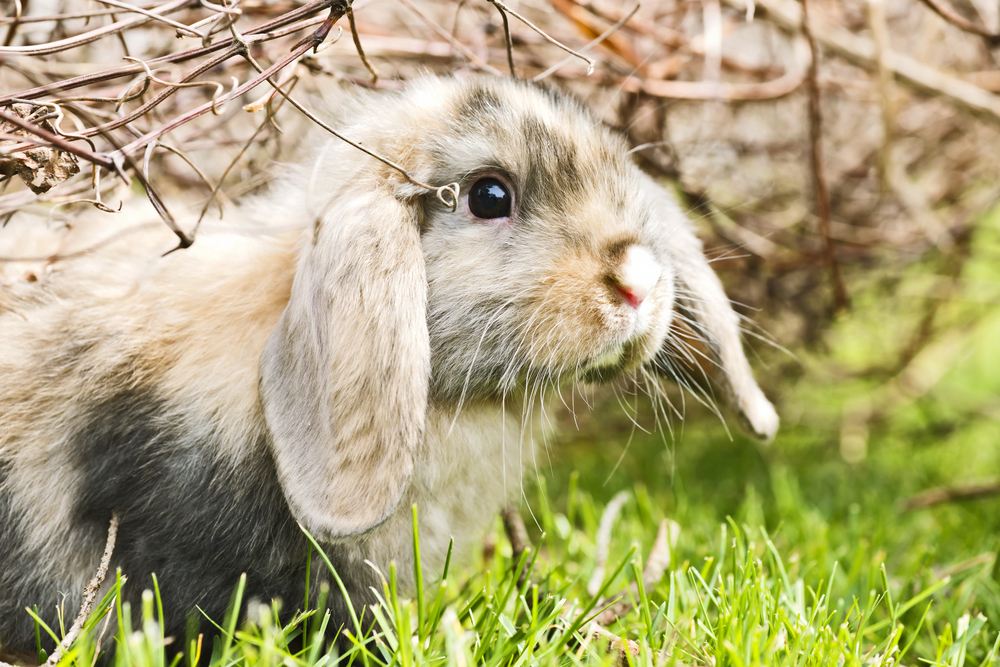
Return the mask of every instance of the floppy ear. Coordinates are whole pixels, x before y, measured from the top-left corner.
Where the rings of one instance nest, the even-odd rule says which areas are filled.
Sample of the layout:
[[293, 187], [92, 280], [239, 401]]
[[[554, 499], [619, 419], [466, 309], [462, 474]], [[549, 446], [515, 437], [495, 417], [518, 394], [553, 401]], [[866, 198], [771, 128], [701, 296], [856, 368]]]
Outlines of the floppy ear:
[[[668, 242], [675, 269], [676, 290], [675, 313], [668, 342], [653, 361], [657, 371], [683, 384], [689, 384], [721, 393], [728, 405], [737, 413], [744, 429], [759, 440], [770, 441], [777, 431], [779, 420], [774, 408], [757, 385], [742, 348], [738, 315], [734, 312], [719, 280], [710, 267], [703, 253], [702, 244], [685, 220], [672, 233]], [[671, 214], [683, 216], [671, 202]]]
[[303, 251], [288, 305], [267, 342], [260, 363], [260, 395], [276, 461], [279, 480], [294, 515], [315, 537], [329, 541], [369, 531], [389, 517], [402, 498], [413, 470], [415, 452], [423, 434], [429, 380], [430, 356], [426, 317], [426, 277], [416, 215], [385, 187], [366, 194], [337, 199], [317, 223], [311, 245]]

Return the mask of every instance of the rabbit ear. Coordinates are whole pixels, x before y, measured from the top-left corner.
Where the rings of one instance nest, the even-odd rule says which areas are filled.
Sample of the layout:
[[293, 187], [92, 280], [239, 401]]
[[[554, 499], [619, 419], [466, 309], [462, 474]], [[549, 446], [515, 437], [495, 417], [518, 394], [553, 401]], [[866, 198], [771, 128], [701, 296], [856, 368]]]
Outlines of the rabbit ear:
[[401, 500], [413, 470], [415, 451], [423, 435], [429, 380], [430, 356], [426, 317], [426, 277], [416, 214], [384, 188], [365, 195], [340, 198], [316, 224], [312, 244], [304, 249], [286, 309], [267, 342], [260, 364], [260, 397], [271, 438], [280, 482], [295, 518], [319, 539], [332, 540], [368, 531], [388, 518]]
[[654, 362], [657, 369], [683, 384], [694, 384], [702, 388], [721, 393], [730, 407], [737, 413], [744, 429], [759, 440], [770, 441], [777, 431], [779, 419], [773, 407], [758, 386], [743, 351], [737, 314], [733, 310], [720, 282], [704, 256], [701, 242], [686, 223], [678, 227], [669, 238], [669, 250], [674, 263], [676, 279], [675, 314], [668, 342], [660, 352]]

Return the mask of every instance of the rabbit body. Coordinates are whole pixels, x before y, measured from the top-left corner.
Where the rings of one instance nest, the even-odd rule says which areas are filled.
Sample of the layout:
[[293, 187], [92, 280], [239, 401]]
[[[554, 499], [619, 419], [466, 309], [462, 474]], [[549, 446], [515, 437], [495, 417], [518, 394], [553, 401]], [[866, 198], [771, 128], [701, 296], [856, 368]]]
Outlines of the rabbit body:
[[[100, 259], [61, 265], [42, 294], [35, 283], [14, 284], [0, 322], [3, 420], [0, 477], [0, 636], [4, 649], [34, 647], [34, 625], [24, 608], [35, 604], [53, 628], [56, 604], [72, 619], [82, 592], [99, 564], [112, 510], [122, 516], [112, 566], [122, 568], [134, 610], [154, 571], [163, 594], [169, 634], [184, 638], [186, 615], [197, 606], [219, 620], [242, 572], [248, 575], [248, 592], [262, 599], [281, 598], [290, 606], [304, 599], [307, 546], [279, 487], [257, 398], [257, 360], [288, 296], [295, 267], [295, 239], [222, 238], [208, 232], [188, 251], [158, 259], [173, 239], [156, 233], [155, 252], [144, 253], [127, 244]], [[358, 605], [369, 599], [369, 586], [382, 586], [364, 559], [387, 566], [393, 560], [404, 584], [412, 578], [411, 504], [419, 505], [423, 560], [440, 568], [453, 535], [461, 551], [520, 485], [520, 470], [531, 441], [521, 427], [520, 413], [472, 403], [452, 428], [453, 412], [431, 407], [422, 452], [405, 499], [391, 518], [361, 538], [325, 547]], [[314, 558], [312, 590], [327, 576], [323, 562]], [[118, 278], [131, 269], [142, 276], [134, 285]], [[342, 606], [333, 617], [338, 624], [350, 620]], [[94, 276], [115, 276], [112, 286]], [[152, 273], [137, 263], [156, 262]]]
[[[459, 202], [453, 211], [391, 168], [338, 141], [325, 140], [266, 195], [227, 214], [229, 226], [201, 234], [191, 248], [169, 254], [171, 236], [155, 225], [136, 229], [90, 253], [56, 262], [30, 282], [8, 267], [0, 286], [0, 647], [6, 651], [32, 651], [34, 627], [23, 607], [36, 605], [51, 625], [59, 604], [71, 618], [99, 562], [112, 512], [122, 517], [112, 563], [130, 578], [125, 590], [135, 610], [155, 572], [165, 607], [166, 633], [183, 640], [187, 615], [198, 606], [218, 621], [242, 572], [247, 574], [247, 597], [282, 598], [289, 610], [304, 600], [308, 546], [299, 523], [321, 541], [356, 606], [373, 601], [370, 590], [395, 561], [404, 588], [412, 584], [412, 504], [419, 507], [422, 561], [429, 575], [439, 572], [452, 538], [461, 554], [502, 506], [520, 492], [522, 469], [534, 461], [534, 445], [546, 436], [545, 406], [565, 384], [629, 375], [647, 384], [679, 371], [668, 363], [684, 348], [673, 328], [682, 318], [720, 369], [711, 380], [754, 433], [770, 438], [778, 422], [753, 380], [741, 349], [735, 318], [686, 219], [667, 195], [629, 161], [623, 141], [569, 97], [517, 81], [426, 78], [399, 93], [351, 96], [339, 113], [338, 128], [370, 149], [389, 155], [425, 184], [460, 183]], [[38, 234], [12, 226], [0, 232], [2, 255], [27, 254]], [[507, 190], [512, 201], [509, 215], [483, 218], [470, 200]], [[332, 594], [333, 626], [350, 625], [344, 601]], [[330, 577], [313, 554], [311, 592]]]

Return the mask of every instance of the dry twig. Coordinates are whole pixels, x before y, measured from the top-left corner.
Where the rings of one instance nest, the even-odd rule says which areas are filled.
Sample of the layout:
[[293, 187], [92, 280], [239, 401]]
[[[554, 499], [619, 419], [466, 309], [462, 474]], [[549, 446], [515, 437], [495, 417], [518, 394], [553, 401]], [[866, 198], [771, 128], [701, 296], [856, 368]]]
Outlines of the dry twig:
[[346, 9], [346, 15], [348, 19], [353, 40], [359, 57], [366, 68], [370, 72], [372, 86], [379, 81], [379, 76], [378, 72], [374, 66], [368, 59], [362, 47], [355, 20], [354, 13], [349, 4]]
[[[580, 53], [585, 53], [597, 46], [601, 44], [624, 26], [635, 14], [640, 9], [640, 4], [637, 3], [631, 10], [611, 26], [586, 45], [580, 49]], [[541, 81], [573, 60], [572, 55], [541, 73], [533, 77], [530, 81], [535, 82]]]
[[836, 246], [831, 233], [831, 219], [832, 215], [829, 190], [827, 184], [823, 159], [822, 136], [822, 113], [818, 79], [819, 49], [811, 31], [808, 15], [808, 0], [800, 0], [802, 8], [802, 29], [809, 43], [811, 55], [808, 80], [809, 102], [809, 118], [812, 172], [817, 213], [824, 242], [827, 263], [829, 267], [835, 295], [835, 310], [840, 311], [849, 308], [849, 298], [837, 256]]
[[[117, 22], [76, 36], [39, 45], [18, 47], [6, 46], [0, 47], [0, 56], [7, 55], [19, 55], [42, 56], [49, 55], [81, 46], [95, 41], [111, 34], [118, 34], [126, 30], [140, 26], [153, 20], [149, 15]], [[165, 14], [178, 11], [188, 5], [192, 4], [192, 0], [174, 0], [157, 7], [150, 13], [154, 15]]]
[[455, 182], [440, 186], [433, 186], [422, 182], [414, 177], [400, 165], [384, 156], [369, 149], [343, 135], [303, 105], [291, 97], [272, 77], [273, 73], [278, 70], [273, 66], [265, 71], [247, 51], [244, 56], [260, 74], [259, 76], [266, 79], [274, 88], [276, 92], [286, 99], [291, 105], [316, 124], [339, 139], [397, 171], [409, 182], [427, 190], [435, 192], [437, 200], [447, 208], [454, 211], [457, 206], [459, 194], [459, 183]]
[[512, 550], [512, 561], [517, 562], [525, 551], [531, 547], [530, 539], [523, 521], [516, 506], [512, 505], [508, 505], [501, 513], [506, 533], [511, 544]]
[[[785, 74], [775, 80], [759, 83], [744, 83], [701, 81], [645, 80], [634, 77], [627, 77], [619, 82], [621, 89], [630, 92], [642, 92], [659, 98], [707, 101], [719, 100], [732, 101], [771, 100], [784, 97], [796, 91], [806, 79], [807, 70], [800, 60], [796, 60]], [[613, 83], [607, 77], [603, 77], [606, 82]]]
[[[511, 544], [512, 550], [512, 561], [516, 567], [524, 553], [531, 548], [530, 539], [517, 507], [509, 504], [501, 513], [506, 533]], [[518, 573], [517, 587], [521, 588], [526, 581], [529, 562]]]
[[[899, 52], [890, 50], [884, 54], [885, 66], [902, 82], [923, 93], [943, 98], [972, 112], [1000, 123], [1000, 98], [972, 84], [941, 72]], [[877, 70], [876, 47], [872, 40], [856, 35], [845, 29], [826, 26], [810, 25], [811, 34], [819, 46], [857, 66], [873, 71]], [[753, 0], [758, 8], [764, 10], [770, 20], [784, 29], [796, 34], [802, 26], [801, 10], [793, 0]], [[723, 0], [728, 6], [742, 11], [746, 8], [745, 0]]]
[[1000, 33], [996, 33], [991, 31], [985, 27], [969, 20], [957, 13], [946, 4], [940, 0], [920, 0], [933, 11], [945, 20], [964, 31], [984, 37], [990, 46], [997, 46], [1000, 42]]
[[[505, 13], [509, 13], [533, 30], [547, 41], [571, 55], [580, 59], [587, 63], [587, 75], [589, 76], [594, 70], [594, 60], [579, 52], [567, 46], [550, 35], [545, 31], [519, 13], [511, 9], [499, 0], [487, 0], [492, 4], [503, 14], [505, 26], [507, 21]], [[513, 66], [512, 55], [510, 62], [512, 68]], [[509, 29], [506, 34], [509, 36]]]
[[[647, 559], [642, 575], [643, 587], [648, 590], [654, 588], [662, 579], [671, 563], [671, 553], [676, 544], [680, 531], [680, 527], [676, 522], [666, 519], [660, 523], [654, 544]], [[633, 582], [626, 591], [608, 600], [603, 600], [598, 604], [605, 609], [596, 617], [594, 622], [600, 626], [609, 626], [633, 609], [633, 604], [625, 598], [630, 595], [635, 599], [638, 595], [638, 588]]]
[[878, 152], [878, 160], [877, 164], [881, 189], [883, 193], [891, 191], [893, 171], [892, 161], [893, 123], [893, 108], [891, 95], [892, 81], [892, 74], [887, 67], [885, 55], [890, 49], [889, 34], [883, 0], [868, 0], [868, 22], [876, 47], [877, 79], [884, 137]]
[[[57, 149], [74, 155], [117, 174], [127, 183], [129, 179], [120, 171], [120, 166], [111, 157], [82, 148], [53, 133], [15, 114], [0, 110], [0, 120], [20, 128], [46, 142]], [[4, 147], [5, 152], [13, 152], [19, 150], [22, 146]]]
[[105, 549], [98, 569], [94, 577], [86, 586], [80, 610], [72, 626], [58, 646], [48, 658], [44, 667], [52, 667], [58, 663], [63, 653], [68, 650], [76, 639], [90, 615], [97, 600], [98, 593], [107, 573], [114, 548], [119, 524], [119, 516], [117, 512], [112, 515], [108, 531]]
[[506, 7], [500, 3], [490, 0], [492, 4], [496, 7], [501, 17], [503, 28], [505, 45], [506, 49], [509, 71], [511, 78], [517, 79], [516, 71], [513, 59], [513, 46], [508, 17], [507, 19]]
[[1000, 495], [1000, 481], [992, 481], [957, 487], [941, 487], [930, 489], [905, 500], [899, 509], [903, 512], [909, 512], [951, 502], [983, 499]]
[[[242, 47], [235, 38], [218, 40], [208, 46], [178, 52], [146, 61], [144, 65], [132, 65], [70, 78], [18, 92], [0, 96], [0, 107], [18, 99], [34, 99], [50, 93], [73, 89], [141, 73], [146, 67], [155, 68], [162, 65], [181, 63], [224, 50], [227, 56], [218, 60], [209, 61], [209, 65], [196, 71], [195, 76], [239, 54]], [[329, 20], [322, 17], [307, 18], [336, 4], [337, 0], [314, 0], [276, 18], [244, 31], [243, 36], [249, 43], [260, 44], [288, 36]]]
[[606, 565], [610, 549], [611, 534], [621, 510], [629, 498], [629, 493], [624, 490], [615, 495], [606, 506], [601, 518], [595, 540], [596, 544], [596, 566], [587, 587], [589, 595], [596, 596], [600, 589], [605, 575]]
[[[639, 644], [633, 640], [625, 639], [614, 634], [597, 624], [590, 624], [587, 639], [591, 641], [603, 642], [603, 647], [606, 652], [615, 654], [615, 667], [626, 667], [636, 664], [636, 660], [640, 655], [641, 649]], [[669, 652], [665, 651], [655, 657], [654, 664], [663, 664], [670, 657]], [[689, 667], [681, 664], [670, 663], [680, 667]]]
[[466, 46], [421, 10], [409, 0], [400, 0], [400, 2], [410, 9], [426, 23], [440, 36], [444, 39], [456, 50], [482, 70], [499, 76], [501, 72], [484, 61]]

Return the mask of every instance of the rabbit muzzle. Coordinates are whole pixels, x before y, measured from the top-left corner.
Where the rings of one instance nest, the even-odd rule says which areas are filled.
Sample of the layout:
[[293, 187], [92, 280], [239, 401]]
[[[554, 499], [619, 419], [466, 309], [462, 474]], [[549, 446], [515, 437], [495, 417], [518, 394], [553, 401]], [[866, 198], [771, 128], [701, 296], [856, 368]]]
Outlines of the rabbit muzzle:
[[580, 366], [581, 372], [578, 378], [586, 382], [607, 381], [619, 375], [635, 371], [653, 358], [662, 344], [668, 328], [673, 297], [670, 282], [667, 278], [669, 273], [649, 249], [640, 244], [631, 244], [625, 248], [604, 279], [607, 289], [603, 297], [610, 297], [604, 308], [605, 345], [599, 352], [586, 359]]

